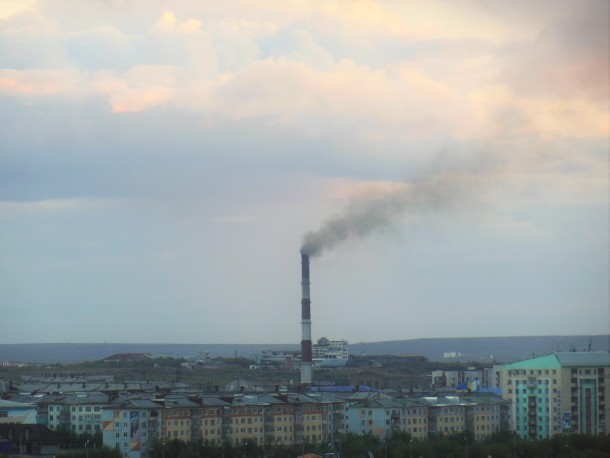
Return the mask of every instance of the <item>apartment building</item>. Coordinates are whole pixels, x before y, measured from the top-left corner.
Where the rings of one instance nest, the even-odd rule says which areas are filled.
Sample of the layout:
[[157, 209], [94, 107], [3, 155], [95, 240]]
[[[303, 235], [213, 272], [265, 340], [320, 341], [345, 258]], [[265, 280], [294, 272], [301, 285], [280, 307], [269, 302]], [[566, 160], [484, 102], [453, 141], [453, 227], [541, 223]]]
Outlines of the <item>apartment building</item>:
[[428, 438], [428, 403], [420, 399], [403, 399], [403, 430], [408, 433], [414, 438], [423, 440]]
[[483, 386], [487, 387], [490, 380], [489, 373], [484, 370], [478, 370], [474, 368], [470, 368], [466, 370], [436, 370], [432, 372], [432, 386], [438, 388], [455, 388], [462, 386], [473, 388], [478, 384], [479, 388]]
[[573, 432], [585, 434], [610, 434], [610, 424], [607, 419], [610, 414], [610, 405], [606, 401], [610, 396], [610, 354], [606, 352], [559, 352], [503, 365], [501, 380], [504, 398], [512, 402], [512, 427], [522, 438], [539, 439], [566, 432]]
[[[102, 429], [102, 409], [108, 405], [109, 399], [107, 395], [100, 393], [88, 393], [69, 397], [64, 404], [65, 411], [60, 413], [59, 419], [61, 423], [63, 413], [69, 409], [70, 421], [70, 427], [73, 432], [79, 434], [86, 433], [93, 434]], [[51, 416], [49, 411], [49, 421], [51, 421]]]
[[102, 432], [104, 445], [118, 449], [124, 458], [148, 458], [154, 440], [161, 437], [161, 414], [163, 407], [160, 403], [146, 399], [132, 399], [115, 403], [102, 409], [102, 419], [103, 427]]
[[275, 445], [290, 446], [295, 444], [296, 431], [295, 416], [296, 406], [288, 401], [288, 394], [272, 395], [263, 397], [267, 403], [267, 405], [264, 410], [265, 414], [265, 445]]
[[51, 429], [57, 430], [61, 428], [70, 429], [70, 420], [69, 409], [65, 404], [66, 396], [62, 395], [50, 395], [37, 393], [33, 395], [15, 397], [12, 399], [24, 401], [28, 400], [36, 405], [36, 423], [48, 426]]
[[74, 433], [79, 434], [87, 433], [92, 434], [102, 429], [102, 409], [109, 404], [109, 396], [98, 392], [91, 392], [89, 393], [69, 394], [65, 395], [55, 394], [51, 395], [37, 394], [32, 398], [37, 408], [37, 423], [48, 426], [52, 430], [68, 430]]
[[433, 437], [441, 435], [448, 435], [458, 433], [467, 429], [465, 402], [460, 400], [460, 396], [447, 396], [445, 397], [426, 397], [422, 399], [428, 404], [428, 421], [429, 435]]
[[265, 434], [264, 409], [268, 404], [257, 396], [244, 395], [231, 398], [231, 407], [229, 413], [227, 432], [227, 436], [232, 443], [236, 445], [245, 443], [248, 441], [254, 441], [257, 445], [261, 445], [265, 443], [264, 436]]
[[321, 402], [305, 394], [298, 394], [290, 393], [280, 397], [294, 407], [294, 429], [295, 433], [294, 440], [294, 444], [311, 443], [328, 443], [328, 434], [329, 408], [327, 403]]
[[491, 436], [494, 432], [510, 430], [510, 404], [495, 396], [486, 394], [477, 394], [469, 397], [475, 404], [466, 407], [466, 419], [467, 429], [472, 431], [476, 440], [483, 440]]
[[177, 398], [172, 400], [166, 399], [163, 402], [163, 409], [159, 410], [159, 422], [161, 434], [161, 439], [165, 441], [174, 439], [178, 439], [187, 442], [191, 441], [193, 431], [192, 424], [193, 410], [200, 410], [200, 405], [186, 398]]
[[325, 404], [325, 412], [326, 418], [323, 422], [323, 426], [326, 425], [326, 439], [327, 443], [333, 444], [343, 436], [346, 432], [345, 421], [345, 402], [341, 399], [331, 395], [322, 393], [308, 394], [308, 396], [319, 403]]
[[229, 404], [221, 399], [210, 397], [202, 397], [200, 402], [202, 408], [193, 410], [194, 421], [194, 425], [196, 429], [192, 435], [191, 440], [201, 439], [205, 443], [213, 445], [217, 445], [222, 443], [223, 433], [223, 423], [224, 411], [229, 409]]
[[356, 434], [371, 435], [383, 440], [391, 436], [394, 431], [399, 431], [403, 429], [403, 413], [404, 409], [402, 404], [390, 398], [380, 398], [375, 399], [355, 400], [348, 400], [346, 407], [346, 432]]

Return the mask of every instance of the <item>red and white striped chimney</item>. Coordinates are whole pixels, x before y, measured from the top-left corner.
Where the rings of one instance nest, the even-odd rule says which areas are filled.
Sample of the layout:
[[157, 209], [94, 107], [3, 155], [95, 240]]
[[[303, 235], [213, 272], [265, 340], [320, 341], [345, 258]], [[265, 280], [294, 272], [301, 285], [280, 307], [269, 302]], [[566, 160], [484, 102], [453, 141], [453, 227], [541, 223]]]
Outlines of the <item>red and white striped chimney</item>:
[[302, 329], [301, 352], [301, 385], [311, 385], [313, 380], [312, 355], [311, 325], [310, 302], [309, 258], [307, 254], [301, 254], [302, 270], [302, 292], [301, 311], [302, 319], [301, 323]]

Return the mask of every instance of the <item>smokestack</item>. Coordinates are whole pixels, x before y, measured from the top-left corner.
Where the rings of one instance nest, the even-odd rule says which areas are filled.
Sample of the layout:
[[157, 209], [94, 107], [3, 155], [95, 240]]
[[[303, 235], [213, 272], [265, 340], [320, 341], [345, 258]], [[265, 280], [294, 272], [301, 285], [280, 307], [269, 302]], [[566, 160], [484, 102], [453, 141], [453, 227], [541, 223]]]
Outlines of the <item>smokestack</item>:
[[309, 255], [301, 252], [302, 274], [302, 292], [301, 311], [302, 319], [301, 323], [302, 329], [301, 352], [301, 385], [311, 385], [313, 380], [312, 357], [311, 323], [310, 306], [310, 291], [309, 268]]

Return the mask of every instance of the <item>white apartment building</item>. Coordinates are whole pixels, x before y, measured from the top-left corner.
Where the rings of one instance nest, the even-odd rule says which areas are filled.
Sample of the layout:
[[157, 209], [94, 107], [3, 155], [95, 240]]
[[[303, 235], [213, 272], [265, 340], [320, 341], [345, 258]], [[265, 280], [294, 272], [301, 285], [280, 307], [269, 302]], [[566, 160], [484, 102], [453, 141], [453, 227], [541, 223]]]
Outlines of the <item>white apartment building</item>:
[[323, 336], [322, 338], [318, 339], [316, 343], [312, 345], [312, 355], [313, 361], [321, 361], [331, 359], [343, 359], [347, 360], [349, 356], [348, 345], [348, 340], [330, 340]]

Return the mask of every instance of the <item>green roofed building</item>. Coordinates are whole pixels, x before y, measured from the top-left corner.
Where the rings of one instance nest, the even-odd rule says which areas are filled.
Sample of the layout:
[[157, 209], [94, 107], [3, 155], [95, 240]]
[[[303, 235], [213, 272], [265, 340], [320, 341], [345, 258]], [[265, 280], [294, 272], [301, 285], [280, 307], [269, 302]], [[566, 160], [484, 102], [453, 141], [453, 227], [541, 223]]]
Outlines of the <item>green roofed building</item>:
[[501, 381], [504, 399], [511, 401], [512, 406], [511, 419], [514, 431], [524, 438], [539, 439], [562, 433], [605, 434], [610, 433], [610, 425], [608, 421], [610, 411], [610, 354], [606, 352], [559, 352], [503, 365]]

